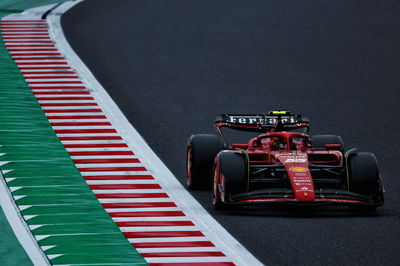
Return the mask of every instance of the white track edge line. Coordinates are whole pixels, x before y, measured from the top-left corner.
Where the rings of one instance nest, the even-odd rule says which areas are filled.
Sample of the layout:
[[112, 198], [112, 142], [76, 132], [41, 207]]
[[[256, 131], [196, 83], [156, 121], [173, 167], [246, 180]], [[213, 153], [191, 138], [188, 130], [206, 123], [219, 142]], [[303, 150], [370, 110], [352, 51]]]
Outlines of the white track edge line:
[[32, 233], [25, 221], [21, 215], [19, 210], [8, 188], [3, 176], [0, 171], [0, 196], [0, 204], [7, 219], [15, 235], [34, 265], [50, 265], [48, 259], [39, 246], [37, 241], [32, 234]]
[[232, 236], [209, 214], [203, 208], [178, 181], [171, 172], [158, 157], [136, 130], [129, 122], [125, 116], [87, 67], [73, 50], [67, 41], [62, 30], [60, 21], [61, 15], [74, 5], [81, 2], [81, 0], [73, 2], [69, 1], [61, 5], [48, 15], [47, 20], [49, 27], [49, 34], [56, 43], [56, 45], [69, 63], [72, 68], [76, 70], [77, 74], [81, 77], [83, 82], [88, 88], [92, 88], [92, 96], [98, 100], [98, 104], [114, 126], [130, 147], [140, 147], [140, 150], [133, 149], [145, 163], [146, 161], [153, 171], [153, 174], [174, 201], [180, 200], [176, 202], [193, 222], [206, 234], [207, 238], [223, 249], [227, 256], [231, 258], [237, 265], [263, 265], [250, 253]]

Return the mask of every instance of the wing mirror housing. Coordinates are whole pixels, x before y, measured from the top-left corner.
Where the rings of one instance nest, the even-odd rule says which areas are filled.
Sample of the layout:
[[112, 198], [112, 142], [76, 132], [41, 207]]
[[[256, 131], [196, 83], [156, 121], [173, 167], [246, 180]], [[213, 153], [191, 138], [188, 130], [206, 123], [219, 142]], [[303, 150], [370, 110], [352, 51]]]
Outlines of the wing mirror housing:
[[340, 144], [325, 144], [325, 148], [329, 150], [336, 150], [341, 148], [343, 146]]

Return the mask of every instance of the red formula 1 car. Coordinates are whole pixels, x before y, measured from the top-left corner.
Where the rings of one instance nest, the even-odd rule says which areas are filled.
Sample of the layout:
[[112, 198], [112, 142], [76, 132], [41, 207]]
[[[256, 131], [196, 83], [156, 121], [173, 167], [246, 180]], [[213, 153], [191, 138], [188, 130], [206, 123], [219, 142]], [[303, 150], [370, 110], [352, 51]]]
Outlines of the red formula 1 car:
[[[266, 115], [241, 115], [225, 114], [218, 117], [214, 123], [219, 135], [203, 134], [197, 134], [190, 137], [188, 144], [186, 165], [188, 178], [187, 184], [190, 189], [213, 189], [213, 204], [216, 209], [223, 209], [232, 205], [271, 203], [282, 203], [302, 205], [346, 205], [355, 210], [372, 211], [384, 204], [383, 187], [375, 156], [371, 153], [365, 152], [358, 152], [355, 148], [344, 153], [343, 141], [340, 136], [332, 135], [317, 135], [310, 137], [308, 134], [310, 123], [308, 119], [300, 115], [292, 115], [286, 111], [273, 111]], [[246, 143], [238, 144], [228, 144], [222, 128], [226, 128], [257, 133], [257, 136], [250, 138]]]

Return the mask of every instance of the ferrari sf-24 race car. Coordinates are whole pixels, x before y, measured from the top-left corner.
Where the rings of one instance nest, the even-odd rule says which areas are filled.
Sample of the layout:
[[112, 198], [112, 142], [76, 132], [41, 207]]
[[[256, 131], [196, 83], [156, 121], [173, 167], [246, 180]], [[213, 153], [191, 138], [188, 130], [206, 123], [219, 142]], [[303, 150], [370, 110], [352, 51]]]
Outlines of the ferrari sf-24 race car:
[[[218, 135], [206, 134], [200, 134], [192, 135], [188, 142], [186, 167], [188, 179], [187, 184], [190, 189], [212, 189], [213, 204], [216, 209], [225, 209], [230, 206], [238, 205], [274, 203], [281, 203], [303, 205], [348, 205], [352, 210], [373, 211], [384, 204], [384, 192], [376, 158], [372, 153], [364, 152], [358, 152], [355, 148], [344, 153], [344, 144], [341, 136], [331, 135], [308, 135], [310, 124], [309, 120], [301, 115], [292, 115], [287, 111], [273, 111], [266, 114], [255, 115], [223, 114], [215, 119], [215, 125]], [[228, 144], [223, 132], [223, 128], [252, 132], [258, 134], [245, 143], [235, 144]]]

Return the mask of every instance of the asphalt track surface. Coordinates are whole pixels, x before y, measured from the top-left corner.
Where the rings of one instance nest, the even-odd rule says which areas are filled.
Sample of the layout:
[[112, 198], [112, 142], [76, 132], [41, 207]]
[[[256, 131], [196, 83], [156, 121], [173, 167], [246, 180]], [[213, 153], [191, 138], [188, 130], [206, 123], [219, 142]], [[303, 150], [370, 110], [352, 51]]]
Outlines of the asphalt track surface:
[[309, 0], [251, 1], [174, 1], [120, 1], [88, 0], [78, 5], [62, 17], [62, 24], [70, 44], [93, 72], [131, 122], [180, 181], [185, 182], [184, 164], [187, 138], [194, 133], [213, 133], [212, 121], [217, 114], [226, 112], [261, 113], [274, 109], [286, 109], [306, 115], [312, 120], [312, 134], [335, 134], [343, 136], [347, 148], [355, 147], [375, 153], [379, 161], [386, 189], [386, 205], [373, 215], [354, 214], [346, 208], [300, 209], [268, 208], [227, 213], [216, 212], [212, 209], [210, 192], [191, 192], [201, 204], [256, 257], [268, 265], [398, 265], [400, 261], [400, 210], [399, 151], [400, 127], [399, 117], [400, 87], [400, 1], [313, 1]]

